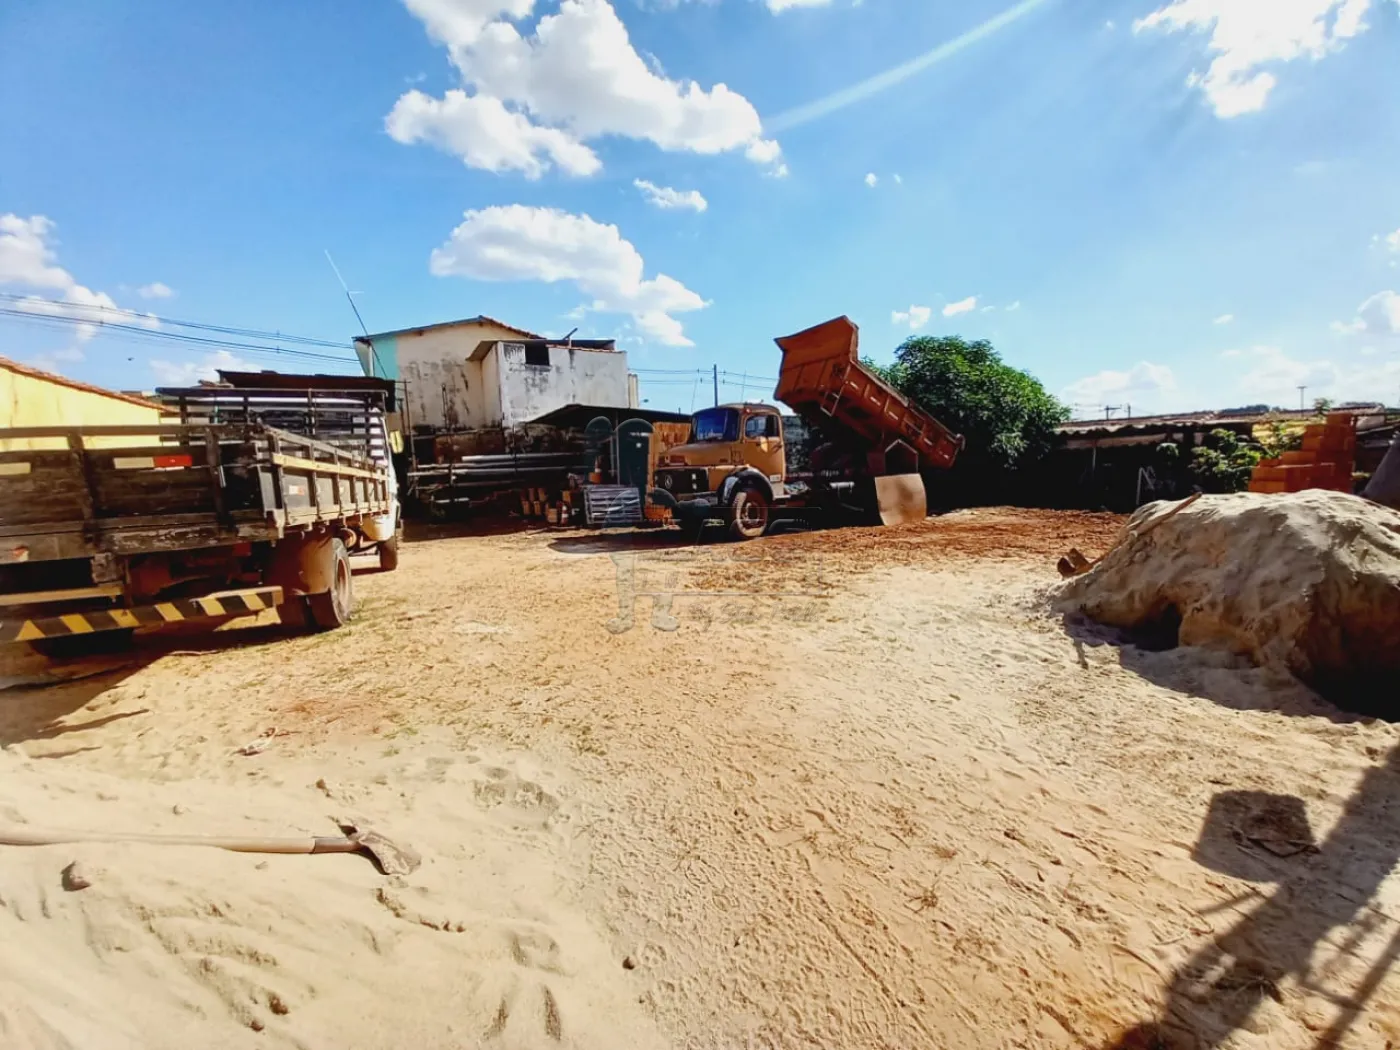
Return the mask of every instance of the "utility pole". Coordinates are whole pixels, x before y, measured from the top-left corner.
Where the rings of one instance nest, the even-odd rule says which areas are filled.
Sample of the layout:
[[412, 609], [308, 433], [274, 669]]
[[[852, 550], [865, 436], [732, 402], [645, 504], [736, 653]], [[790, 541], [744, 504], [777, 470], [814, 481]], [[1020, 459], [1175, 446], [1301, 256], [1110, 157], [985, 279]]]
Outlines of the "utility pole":
[[719, 402], [718, 368], [717, 363], [713, 367], [713, 378], [714, 400], [714, 405], [718, 408]]

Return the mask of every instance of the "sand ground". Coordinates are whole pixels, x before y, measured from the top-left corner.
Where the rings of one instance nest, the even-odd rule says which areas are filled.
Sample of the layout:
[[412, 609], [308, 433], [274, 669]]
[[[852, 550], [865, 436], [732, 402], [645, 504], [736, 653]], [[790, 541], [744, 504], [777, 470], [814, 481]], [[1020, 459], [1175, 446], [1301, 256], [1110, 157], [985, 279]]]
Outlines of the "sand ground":
[[[318, 1047], [1036, 1048], [1400, 1046], [1400, 873], [1400, 727], [1344, 715], [1299, 685], [1197, 650], [1152, 651], [1047, 612], [1055, 558], [1073, 543], [1092, 556], [1112, 542], [1119, 518], [985, 509], [902, 528], [775, 536], [753, 544], [681, 547], [675, 534], [616, 536], [567, 531], [428, 536], [406, 545], [398, 572], [357, 576], [361, 616], [342, 632], [301, 638], [246, 622], [59, 667], [11, 652], [0, 670], [0, 822], [187, 833], [334, 834], [336, 819], [368, 821], [424, 854], [418, 873], [389, 879], [360, 857], [267, 857], [127, 844], [5, 848], [0, 866], [0, 1045], [46, 1047]], [[62, 870], [74, 861], [89, 887], [65, 890]]]

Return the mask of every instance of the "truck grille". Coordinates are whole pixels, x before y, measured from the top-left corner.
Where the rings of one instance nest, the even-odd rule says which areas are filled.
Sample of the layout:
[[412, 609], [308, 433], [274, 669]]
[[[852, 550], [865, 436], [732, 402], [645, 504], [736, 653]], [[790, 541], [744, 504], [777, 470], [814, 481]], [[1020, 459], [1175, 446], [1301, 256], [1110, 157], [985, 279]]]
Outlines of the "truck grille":
[[658, 487], [676, 496], [692, 495], [709, 491], [708, 472], [702, 469], [671, 469], [656, 471], [656, 483]]

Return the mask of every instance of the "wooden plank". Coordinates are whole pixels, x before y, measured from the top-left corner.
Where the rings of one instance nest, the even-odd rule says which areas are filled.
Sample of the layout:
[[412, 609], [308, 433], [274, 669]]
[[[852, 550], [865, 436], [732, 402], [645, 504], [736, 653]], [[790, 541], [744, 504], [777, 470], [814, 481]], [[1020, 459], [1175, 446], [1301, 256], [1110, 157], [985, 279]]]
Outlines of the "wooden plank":
[[118, 583], [109, 583], [94, 586], [66, 589], [0, 594], [0, 607], [53, 602], [96, 597], [116, 597], [121, 595], [123, 590], [122, 585]]
[[351, 477], [359, 477], [374, 479], [381, 477], [381, 473], [356, 467], [320, 462], [278, 452], [274, 452], [270, 457], [272, 462], [281, 467], [328, 474], [340, 474]]
[[69, 447], [69, 451], [76, 475], [83, 479], [83, 488], [79, 495], [80, 504], [84, 521], [93, 520], [96, 501], [96, 494], [91, 471], [91, 465], [84, 455], [81, 436], [78, 431], [70, 429], [65, 435]]
[[211, 426], [205, 428], [204, 452], [216, 513], [222, 520], [225, 516], [224, 486], [220, 458], [220, 447], [215, 430]]
[[[188, 436], [192, 429], [187, 424], [146, 424], [100, 425], [76, 428], [63, 426], [0, 428], [0, 440], [32, 438], [66, 438], [74, 431], [85, 437], [108, 436]], [[223, 424], [214, 428], [222, 434], [245, 434], [262, 428], [254, 426]]]

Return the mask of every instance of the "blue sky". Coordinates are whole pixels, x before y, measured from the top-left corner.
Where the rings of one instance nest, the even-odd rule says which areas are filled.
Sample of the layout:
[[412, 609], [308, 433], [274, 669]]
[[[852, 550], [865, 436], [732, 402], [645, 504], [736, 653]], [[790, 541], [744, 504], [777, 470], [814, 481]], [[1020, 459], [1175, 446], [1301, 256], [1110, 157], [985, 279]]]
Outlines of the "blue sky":
[[[863, 351], [884, 360], [910, 332], [985, 337], [1086, 415], [1131, 402], [1134, 411], [1297, 401], [1299, 384], [1313, 397], [1400, 399], [1400, 4], [1397, 0], [707, 0], [246, 0], [185, 4], [150, 0], [37, 2], [0, 8], [0, 296], [0, 353], [122, 389], [188, 379], [217, 363], [336, 371], [335, 362], [192, 345], [160, 317], [317, 337], [346, 347], [299, 347], [355, 363], [347, 344], [357, 327], [323, 251], [336, 257], [373, 332], [483, 313], [538, 332], [618, 337], [655, 408], [703, 406], [706, 386], [663, 371], [708, 368], [772, 377], [779, 359], [772, 338], [845, 312], [861, 325]], [[51, 314], [129, 324], [135, 333], [53, 320]]]

